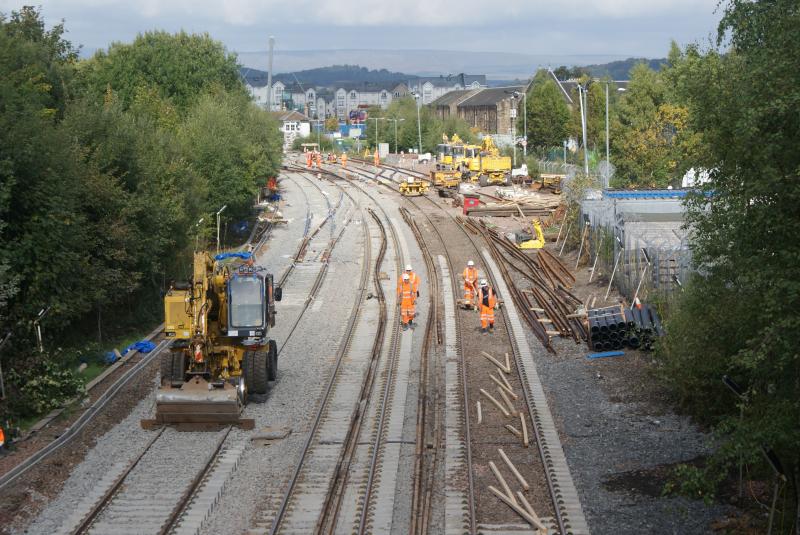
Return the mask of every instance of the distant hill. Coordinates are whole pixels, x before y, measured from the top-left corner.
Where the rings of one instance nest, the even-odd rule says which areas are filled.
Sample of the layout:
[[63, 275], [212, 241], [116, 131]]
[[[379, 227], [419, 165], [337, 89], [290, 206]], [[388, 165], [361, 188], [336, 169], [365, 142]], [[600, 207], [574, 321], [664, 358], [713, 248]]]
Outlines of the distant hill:
[[[398, 72], [391, 72], [386, 69], [377, 69], [373, 70], [355, 65], [334, 65], [332, 66], [322, 67], [290, 72], [277, 73], [273, 74], [273, 79], [288, 85], [298, 82], [305, 85], [324, 87], [333, 86], [344, 83], [373, 83], [404, 82], [418, 77]], [[243, 75], [249, 78], [257, 77], [266, 79], [267, 73], [258, 69], [242, 68]]]
[[601, 77], [608, 76], [614, 80], [629, 80], [631, 70], [637, 63], [646, 63], [651, 68], [657, 71], [661, 69], [661, 65], [667, 62], [666, 58], [655, 59], [639, 58], [629, 58], [624, 60], [614, 61], [603, 64], [587, 65], [581, 68], [586, 70], [594, 77]]

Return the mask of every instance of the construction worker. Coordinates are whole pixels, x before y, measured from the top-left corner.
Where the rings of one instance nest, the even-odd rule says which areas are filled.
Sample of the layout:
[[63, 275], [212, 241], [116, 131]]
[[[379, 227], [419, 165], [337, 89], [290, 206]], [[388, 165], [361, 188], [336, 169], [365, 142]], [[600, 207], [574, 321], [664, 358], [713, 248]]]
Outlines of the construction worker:
[[322, 162], [322, 156], [321, 152], [317, 152], [316, 155], [316, 164], [318, 169], [321, 168]]
[[463, 272], [462, 277], [464, 280], [464, 301], [465, 305], [470, 305], [474, 303], [474, 299], [477, 292], [478, 275], [478, 271], [475, 267], [474, 261], [469, 260]]
[[346, 168], [347, 164], [347, 154], [345, 153], [343, 153], [341, 157], [341, 164], [343, 168]]
[[404, 331], [411, 325], [415, 314], [415, 304], [416, 296], [413, 285], [408, 274], [404, 272], [398, 284], [397, 295], [400, 300], [401, 314], [401, 319]]
[[4, 448], [5, 444], [5, 437], [2, 425], [0, 425], [0, 450], [1, 452]]
[[412, 284], [413, 293], [414, 291], [416, 297], [419, 297], [419, 277], [413, 270], [411, 265], [407, 264], [405, 267], [405, 273], [409, 275], [409, 279]]
[[376, 149], [374, 153], [374, 166], [379, 167], [380, 165], [380, 159], [378, 150]]
[[309, 151], [305, 152], [307, 168], [309, 168], [309, 170], [312, 166], [312, 153]]
[[494, 310], [497, 306], [497, 301], [494, 291], [489, 285], [486, 279], [480, 280], [480, 287], [478, 291], [478, 301], [480, 309], [481, 332], [488, 335], [488, 332], [493, 332], [494, 324]]

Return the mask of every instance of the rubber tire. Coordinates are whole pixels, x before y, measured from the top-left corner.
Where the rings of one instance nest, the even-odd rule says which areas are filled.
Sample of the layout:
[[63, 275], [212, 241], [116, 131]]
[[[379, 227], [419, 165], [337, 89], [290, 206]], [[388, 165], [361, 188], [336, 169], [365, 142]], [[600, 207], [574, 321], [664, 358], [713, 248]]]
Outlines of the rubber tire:
[[267, 369], [267, 352], [261, 351], [246, 351], [243, 360], [243, 364], [246, 386], [249, 393], [257, 395], [262, 395], [267, 393], [268, 386]]
[[486, 175], [481, 175], [479, 178], [479, 183], [481, 187], [485, 187], [489, 185], [488, 178], [488, 176]]
[[274, 340], [269, 340], [268, 347], [267, 377], [269, 381], [276, 381], [278, 376], [278, 354], [277, 345]]
[[161, 384], [163, 385], [166, 380], [170, 382], [172, 381], [172, 377], [173, 361], [174, 356], [173, 353], [168, 351], [169, 352], [162, 353], [160, 357], [160, 362]]

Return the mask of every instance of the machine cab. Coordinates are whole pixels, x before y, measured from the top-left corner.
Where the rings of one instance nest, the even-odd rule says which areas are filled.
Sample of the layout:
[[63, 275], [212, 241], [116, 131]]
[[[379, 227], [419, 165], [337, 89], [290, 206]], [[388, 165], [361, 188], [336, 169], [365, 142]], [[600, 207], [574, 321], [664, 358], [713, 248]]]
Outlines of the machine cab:
[[282, 290], [273, 288], [272, 275], [263, 276], [254, 272], [252, 267], [242, 266], [233, 273], [227, 284], [228, 312], [227, 324], [228, 328], [228, 336], [260, 339], [265, 337], [270, 327], [275, 325], [275, 313], [274, 302], [280, 300]]

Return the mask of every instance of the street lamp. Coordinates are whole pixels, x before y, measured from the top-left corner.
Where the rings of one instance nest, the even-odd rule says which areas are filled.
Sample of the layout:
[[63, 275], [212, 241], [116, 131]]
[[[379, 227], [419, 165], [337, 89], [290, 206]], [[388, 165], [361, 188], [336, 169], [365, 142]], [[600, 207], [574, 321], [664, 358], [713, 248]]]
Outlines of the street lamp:
[[199, 243], [199, 227], [202, 222], [203, 224], [204, 218], [200, 218], [197, 222], [195, 226], [196, 237], [196, 241], [195, 252], [197, 252]]
[[585, 175], [589, 176], [588, 151], [587, 143], [586, 122], [586, 107], [589, 103], [584, 104], [584, 99], [587, 92], [587, 87], [583, 87], [582, 85], [578, 84], [580, 106], [582, 126], [582, 133], [584, 153]]
[[512, 164], [515, 169], [516, 167], [516, 134], [515, 130], [516, 116], [516, 100], [519, 96], [519, 92], [515, 91], [511, 92], [505, 91], [511, 94], [512, 106], [510, 111], [511, 121], [512, 146], [513, 152], [513, 160]]
[[415, 104], [417, 108], [418, 130], [418, 155], [422, 154], [421, 149], [421, 128], [420, 113], [421, 95], [416, 92], [411, 92], [411, 94], [415, 100]]
[[216, 213], [217, 233], [217, 254], [219, 254], [220, 248], [220, 218], [221, 214], [227, 207], [227, 205], [225, 205]]
[[39, 354], [44, 352], [43, 346], [43, 342], [41, 328], [41, 322], [44, 318], [49, 312], [51, 308], [50, 306], [40, 310], [40, 311], [33, 323], [34, 329], [36, 334]]
[[370, 118], [371, 120], [375, 120], [376, 122], [376, 127], [375, 138], [376, 140], [375, 149], [378, 150], [378, 121], [385, 119], [382, 117], [378, 117], [376, 118]]
[[[523, 151], [523, 155], [526, 160], [527, 157], [527, 141], [528, 143], [527, 135], [528, 131], [527, 130], [527, 86], [526, 89], [522, 94], [523, 98], [523, 114], [524, 132]], [[519, 92], [515, 91], [514, 95], [517, 99], [519, 96]]]

